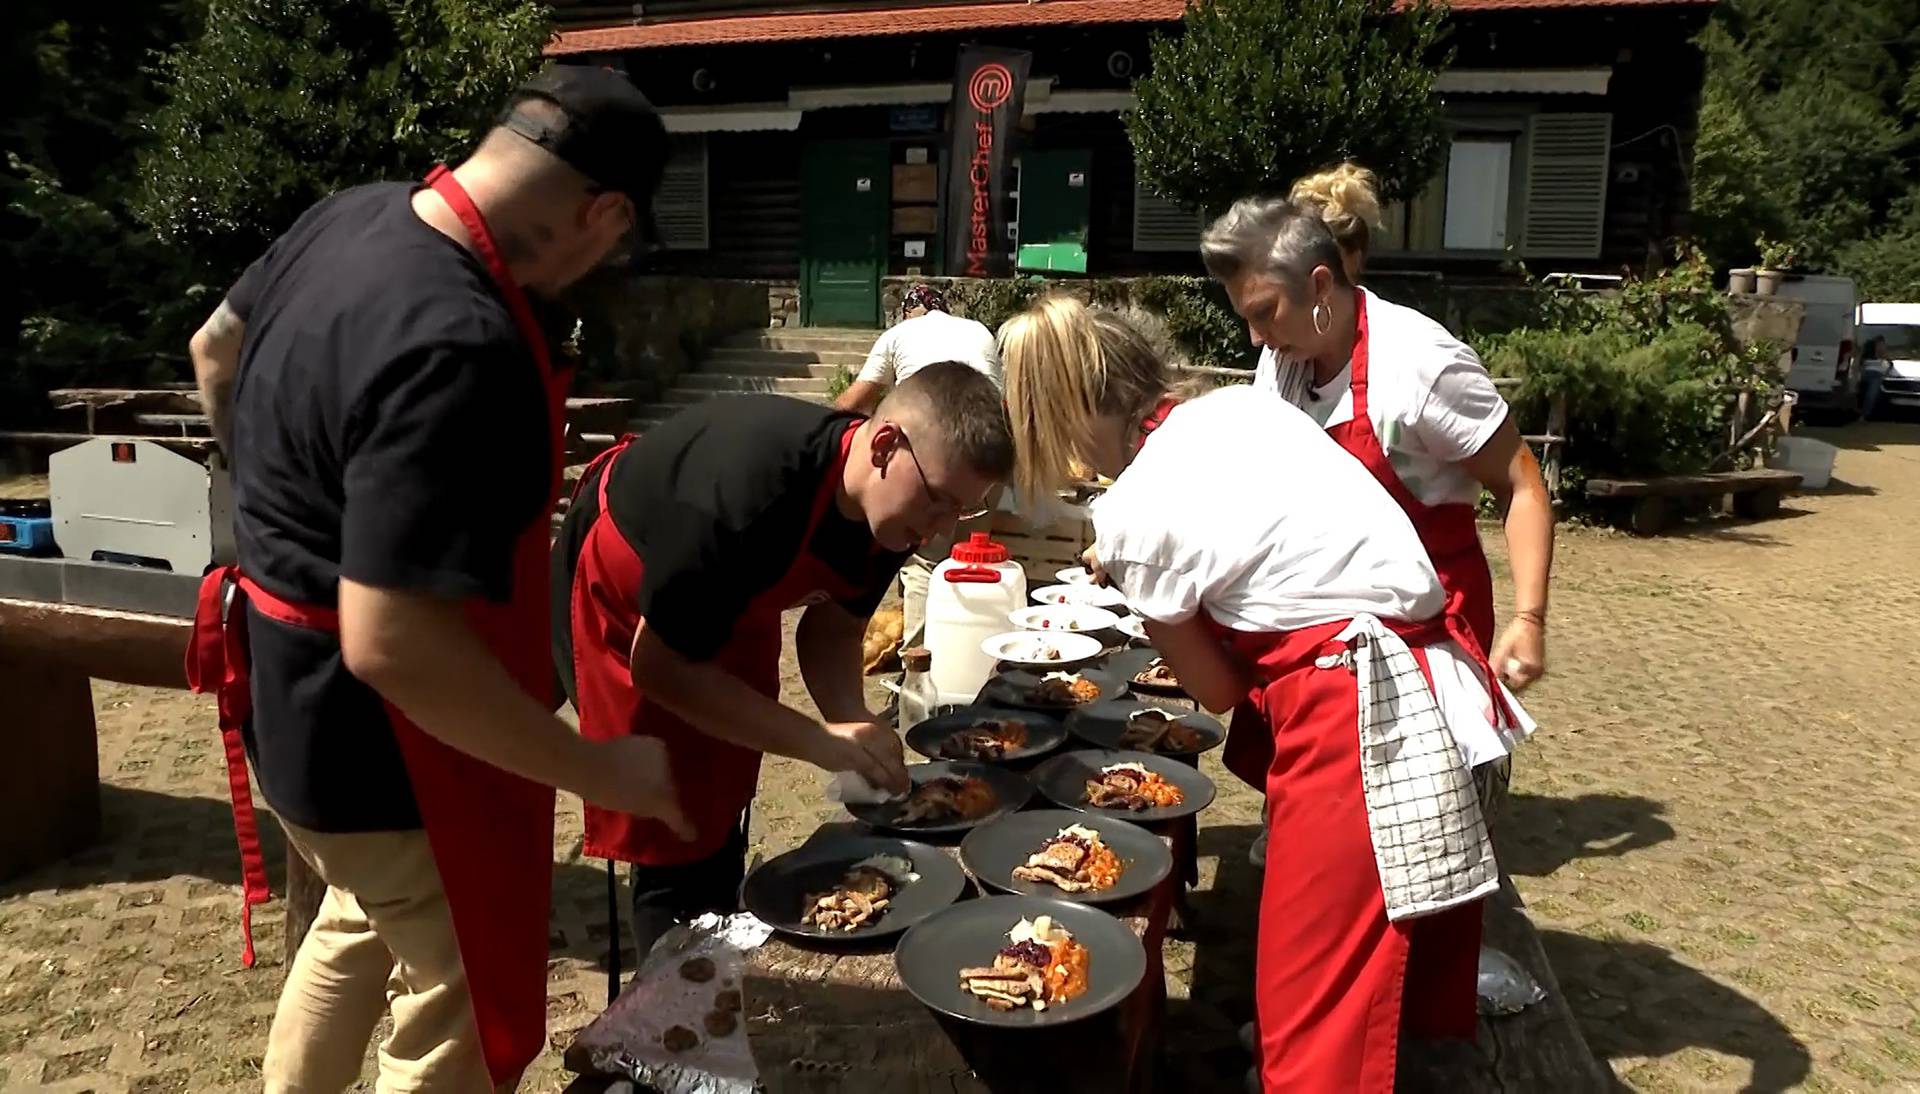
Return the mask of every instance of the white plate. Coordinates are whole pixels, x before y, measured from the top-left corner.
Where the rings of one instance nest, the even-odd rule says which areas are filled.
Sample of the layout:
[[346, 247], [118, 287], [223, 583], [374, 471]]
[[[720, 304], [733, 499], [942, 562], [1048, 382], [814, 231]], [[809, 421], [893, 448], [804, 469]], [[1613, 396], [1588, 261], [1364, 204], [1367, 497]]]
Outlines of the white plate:
[[[994, 636], [983, 641], [981, 650], [999, 662], [1040, 667], [1064, 667], [1089, 660], [1098, 655], [1104, 647], [1099, 640], [1089, 635], [1063, 632], [1043, 634], [1032, 631], [1016, 631]], [[1058, 657], [1046, 657], [1046, 650], [1057, 651]]]
[[1125, 606], [1125, 598], [1119, 591], [1111, 587], [1088, 584], [1062, 584], [1043, 587], [1032, 591], [1031, 598], [1038, 604], [1093, 606], [1108, 609], [1119, 609]]
[[1130, 615], [1118, 622], [1117, 629], [1131, 638], [1145, 641], [1147, 637], [1144, 626], [1144, 621], [1141, 617]]
[[1056, 571], [1055, 577], [1057, 582], [1069, 585], [1093, 585], [1093, 576], [1091, 572], [1083, 567], [1075, 565]]
[[1012, 625], [1021, 630], [1040, 631], [1090, 632], [1115, 628], [1119, 623], [1119, 618], [1112, 612], [1102, 608], [1078, 605], [1036, 605], [1015, 610], [1008, 615]]

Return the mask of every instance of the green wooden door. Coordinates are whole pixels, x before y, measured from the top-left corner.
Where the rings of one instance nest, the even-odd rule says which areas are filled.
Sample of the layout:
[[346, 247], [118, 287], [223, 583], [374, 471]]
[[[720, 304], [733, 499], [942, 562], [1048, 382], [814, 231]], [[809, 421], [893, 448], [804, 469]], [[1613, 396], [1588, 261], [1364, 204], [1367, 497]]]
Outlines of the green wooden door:
[[1086, 273], [1087, 267], [1087, 247], [1090, 216], [1091, 152], [1087, 150], [1028, 150], [1021, 154], [1018, 267], [1025, 270]]
[[890, 149], [885, 142], [820, 142], [805, 148], [802, 174], [801, 325], [875, 328], [881, 325], [880, 281], [886, 267], [889, 235]]

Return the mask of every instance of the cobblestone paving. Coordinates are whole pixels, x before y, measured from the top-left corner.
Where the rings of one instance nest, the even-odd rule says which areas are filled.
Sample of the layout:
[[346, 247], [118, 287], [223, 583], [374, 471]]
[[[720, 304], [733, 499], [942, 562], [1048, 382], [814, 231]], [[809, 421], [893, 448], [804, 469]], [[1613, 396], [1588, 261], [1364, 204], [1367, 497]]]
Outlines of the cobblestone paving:
[[[1653, 542], [1579, 529], [1563, 534], [1551, 623], [1553, 674], [1528, 700], [1546, 730], [1518, 759], [1514, 797], [1503, 823], [1503, 858], [1530, 904], [1555, 969], [1591, 1044], [1628, 1086], [1646, 1091], [1920, 1089], [1920, 769], [1907, 746], [1920, 736], [1908, 647], [1920, 610], [1920, 428], [1881, 424], [1822, 435], [1844, 445], [1834, 491], [1791, 501], [1783, 517], [1759, 524], [1708, 523]], [[210, 705], [181, 694], [97, 684], [105, 834], [90, 851], [0, 886], [0, 1089], [145, 1093], [258, 1089], [259, 1057], [284, 965], [280, 903], [255, 919], [262, 960], [252, 972], [238, 966], [238, 871]], [[1238, 1089], [1217, 1079], [1245, 1068], [1231, 1031], [1250, 1011], [1245, 976], [1255, 883], [1244, 852], [1258, 819], [1257, 803], [1214, 766], [1224, 792], [1205, 820], [1196, 930], [1169, 948], [1169, 1090]], [[604, 877], [578, 854], [578, 803], [564, 802], [557, 846], [550, 1012], [556, 1047], [587, 1022], [603, 997]], [[756, 852], [774, 852], [797, 842], [834, 811], [819, 801], [817, 775], [776, 762], [756, 817]], [[556, 1051], [538, 1063], [522, 1089], [549, 1092], [565, 1085]], [[269, 831], [274, 878], [285, 851]]]

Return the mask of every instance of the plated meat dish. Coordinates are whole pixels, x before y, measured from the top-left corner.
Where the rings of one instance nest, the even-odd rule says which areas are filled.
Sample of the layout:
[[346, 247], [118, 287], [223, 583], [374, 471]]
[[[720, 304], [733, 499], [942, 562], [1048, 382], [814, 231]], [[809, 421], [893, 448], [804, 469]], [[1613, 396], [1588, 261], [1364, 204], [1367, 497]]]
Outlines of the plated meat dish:
[[1075, 673], [1050, 672], [1040, 680], [1031, 693], [1031, 701], [1048, 706], [1077, 706], [1093, 702], [1100, 697], [1100, 689], [1097, 684]]
[[902, 824], [944, 824], [959, 820], [974, 820], [985, 816], [996, 807], [997, 798], [992, 788], [982, 779], [947, 776], [930, 780], [917, 786], [908, 797], [898, 822]]
[[962, 989], [1000, 1012], [1026, 1007], [1043, 1012], [1048, 1006], [1066, 1004], [1086, 991], [1089, 962], [1088, 951], [1066, 929], [1053, 923], [1050, 917], [1041, 916], [1032, 920], [1022, 919], [1008, 934], [1009, 944], [995, 955], [992, 966], [960, 969], [959, 974]]
[[1028, 739], [1027, 727], [1017, 721], [988, 721], [979, 722], [948, 737], [939, 750], [942, 756], [949, 759], [988, 761], [1003, 760], [1008, 754], [1026, 747]]
[[1154, 687], [1176, 688], [1180, 686], [1178, 678], [1173, 669], [1161, 658], [1156, 657], [1141, 671], [1133, 677], [1133, 681], [1138, 684]]
[[1136, 763], [1121, 763], [1102, 768], [1096, 777], [1086, 782], [1086, 802], [1094, 807], [1135, 811], [1178, 806], [1184, 801], [1184, 792], [1161, 776]]
[[875, 856], [853, 865], [833, 889], [806, 895], [802, 923], [827, 931], [851, 932], [873, 924], [879, 920], [899, 890], [914, 878], [911, 861], [897, 856]]
[[1168, 753], [1199, 752], [1207, 742], [1206, 736], [1199, 731], [1180, 722], [1177, 714], [1156, 708], [1148, 708], [1130, 715], [1118, 745], [1123, 749]]
[[1051, 837], [1029, 856], [1025, 864], [1012, 870], [1013, 879], [1050, 884], [1068, 893], [1102, 891], [1112, 888], [1118, 881], [1123, 869], [1121, 862], [1095, 831], [1080, 825], [1071, 825]]

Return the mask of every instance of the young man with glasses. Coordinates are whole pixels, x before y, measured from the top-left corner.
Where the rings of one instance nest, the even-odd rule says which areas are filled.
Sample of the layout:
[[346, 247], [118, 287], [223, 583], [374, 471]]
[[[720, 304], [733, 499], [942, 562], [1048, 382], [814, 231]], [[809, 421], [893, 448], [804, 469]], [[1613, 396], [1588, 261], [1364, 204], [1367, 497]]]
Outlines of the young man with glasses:
[[[866, 705], [861, 668], [864, 627], [908, 554], [928, 540], [945, 535], [1012, 471], [1013, 450], [1000, 390], [990, 378], [960, 363], [925, 367], [893, 389], [870, 418], [776, 395], [746, 395], [698, 404], [596, 460], [581, 480], [553, 554], [555, 664], [579, 714], [582, 735], [597, 740], [635, 734], [662, 738], [695, 836], [682, 839], [657, 821], [587, 806], [585, 852], [631, 863], [635, 935], [641, 955], [677, 920], [733, 906], [747, 851], [744, 818], [765, 752], [799, 759], [831, 772], [855, 770], [876, 786], [903, 793], [908, 785], [900, 739]], [[819, 718], [779, 702], [783, 612], [805, 606], [796, 637], [798, 662]]]

